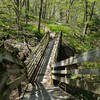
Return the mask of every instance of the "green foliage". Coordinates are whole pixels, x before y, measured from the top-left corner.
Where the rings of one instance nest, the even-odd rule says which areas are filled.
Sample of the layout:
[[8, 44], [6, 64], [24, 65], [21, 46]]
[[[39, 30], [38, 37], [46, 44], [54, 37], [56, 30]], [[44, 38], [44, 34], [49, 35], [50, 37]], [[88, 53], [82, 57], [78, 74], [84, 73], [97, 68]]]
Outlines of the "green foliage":
[[79, 100], [83, 100], [81, 99], [86, 100], [93, 100], [93, 94], [88, 91], [82, 90], [80, 89], [79, 91], [81, 92], [77, 92], [75, 95]]
[[42, 23], [49, 24], [59, 24], [55, 21], [47, 20], [42, 20]]
[[68, 33], [69, 34], [71, 30], [69, 27], [64, 26], [57, 24], [48, 24], [47, 26], [53, 31], [57, 33], [59, 33], [61, 31], [64, 33]]
[[30, 24], [23, 24], [22, 26], [25, 33], [31, 34], [35, 34], [35, 36], [39, 39], [41, 39], [42, 35], [46, 32], [41, 28], [40, 32], [42, 33], [40, 34], [38, 34], [38, 27], [36, 25]]
[[[75, 27], [75, 30], [73, 27], [73, 30], [70, 26], [66, 25], [67, 26], [57, 23], [56, 24], [52, 22], [52, 25], [51, 23], [46, 25], [53, 31], [57, 33], [59, 33], [61, 30], [63, 33], [63, 39], [68, 41], [70, 46], [75, 48], [77, 51], [82, 51], [80, 52], [84, 51], [88, 51], [90, 49], [95, 48], [94, 41], [94, 37], [91, 35], [86, 35], [85, 37], [85, 41], [83, 41], [81, 40], [81, 36], [79, 37], [76, 36], [79, 34], [80, 31], [77, 29], [77, 31]], [[77, 33], [75, 33], [76, 31]], [[76, 35], [74, 34], [78, 34]]]

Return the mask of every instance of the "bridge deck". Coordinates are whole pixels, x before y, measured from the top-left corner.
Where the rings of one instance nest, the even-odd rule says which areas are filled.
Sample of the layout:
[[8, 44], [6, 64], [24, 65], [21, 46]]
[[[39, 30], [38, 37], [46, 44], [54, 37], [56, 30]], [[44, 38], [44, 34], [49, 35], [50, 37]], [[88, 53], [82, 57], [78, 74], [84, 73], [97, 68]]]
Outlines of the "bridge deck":
[[50, 66], [48, 66], [49, 59], [51, 54], [53, 51], [52, 51], [54, 44], [54, 43], [56, 41], [52, 40], [49, 42], [44, 54], [43, 55], [42, 59], [41, 60], [42, 64], [41, 62], [39, 66], [41, 66], [38, 72], [38, 76], [35, 78], [37, 78], [33, 85], [32, 84], [28, 84], [28, 86], [26, 90], [22, 100], [75, 100], [75, 98], [69, 94], [64, 92], [65, 91], [63, 91], [58, 87], [52, 87], [51, 84], [50, 77], [51, 79], [50, 74]]

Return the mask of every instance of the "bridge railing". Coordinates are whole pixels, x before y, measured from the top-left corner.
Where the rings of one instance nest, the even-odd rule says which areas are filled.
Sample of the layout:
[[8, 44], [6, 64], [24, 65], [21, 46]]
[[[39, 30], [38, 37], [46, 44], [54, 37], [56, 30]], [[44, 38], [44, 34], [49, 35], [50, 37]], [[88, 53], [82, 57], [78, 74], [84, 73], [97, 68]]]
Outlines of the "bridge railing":
[[[58, 34], [55, 38], [54, 44], [51, 55], [49, 61], [48, 66], [51, 67], [51, 71], [52, 69], [52, 64], [56, 62], [57, 62], [58, 55], [59, 49], [61, 45], [62, 37], [62, 32], [60, 32], [59, 35]], [[51, 81], [51, 84], [53, 84], [53, 81]], [[51, 72], [51, 74], [52, 74], [52, 73]], [[51, 80], [52, 80], [52, 79], [51, 78]]]
[[36, 68], [37, 70], [38, 64], [39, 63], [44, 52], [46, 48], [49, 41], [49, 38], [50, 36], [48, 32], [47, 34], [45, 34], [41, 41], [39, 43], [36, 48], [32, 53], [29, 61], [27, 64], [27, 76], [30, 82], [33, 82], [35, 79], [36, 74], [35, 73]]
[[74, 87], [76, 87], [86, 90], [90, 91], [96, 94], [99, 94], [100, 96], [100, 78], [96, 78], [100, 76], [100, 68], [94, 68], [78, 67], [74, 68], [74, 65], [73, 67], [69, 65], [78, 64], [79, 64], [83, 62], [92, 61], [92, 62], [95, 61], [99, 61], [100, 59], [100, 50], [99, 48], [95, 48], [97, 49], [91, 50], [82, 54], [78, 56], [71, 57], [67, 59], [63, 60], [59, 62], [57, 62], [53, 64], [52, 65], [52, 77], [55, 81], [56, 80], [60, 82], [63, 82], [70, 85]]

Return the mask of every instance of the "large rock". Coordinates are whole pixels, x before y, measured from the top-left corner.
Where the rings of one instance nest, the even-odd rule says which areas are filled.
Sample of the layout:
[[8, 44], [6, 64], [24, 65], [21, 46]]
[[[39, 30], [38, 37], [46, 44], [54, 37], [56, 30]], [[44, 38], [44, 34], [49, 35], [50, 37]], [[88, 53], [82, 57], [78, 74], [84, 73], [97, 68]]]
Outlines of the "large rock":
[[18, 59], [24, 60], [25, 60], [25, 59], [29, 54], [30, 53], [28, 47], [27, 48], [28, 43], [27, 45], [24, 43], [17, 42], [17, 41], [12, 39], [8, 39], [4, 41], [4, 48], [5, 48], [10, 52], [14, 54], [16, 56], [20, 58]]

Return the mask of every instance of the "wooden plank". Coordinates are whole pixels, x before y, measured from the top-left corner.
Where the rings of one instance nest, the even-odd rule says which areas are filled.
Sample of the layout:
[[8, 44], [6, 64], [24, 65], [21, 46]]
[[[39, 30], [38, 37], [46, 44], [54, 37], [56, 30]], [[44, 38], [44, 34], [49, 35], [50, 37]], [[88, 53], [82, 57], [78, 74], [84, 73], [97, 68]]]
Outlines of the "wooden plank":
[[100, 59], [100, 49], [99, 48], [95, 48], [97, 49], [91, 50], [80, 55], [79, 56], [71, 57], [65, 60], [63, 60], [59, 62], [53, 64], [52, 67], [60, 67], [70, 65], [79, 63], [83, 62], [96, 60]]
[[20, 73], [24, 73], [24, 69], [9, 69], [7, 70], [8, 74], [15, 74], [18, 73], [16, 74]]
[[[30, 67], [30, 71], [28, 70], [28, 74], [30, 74], [31, 73], [31, 75], [28, 76], [31, 76], [34, 71], [38, 63], [38, 64], [44, 52], [44, 50], [45, 50], [46, 46], [43, 49], [40, 53], [39, 57], [36, 57], [36, 60], [34, 62], [32, 62], [32, 65], [31, 65], [32, 67]], [[47, 44], [46, 44], [47, 45]]]
[[[61, 32], [57, 38], [55, 38], [55, 39], [53, 47], [50, 58], [49, 59], [48, 65], [51, 69], [53, 63], [57, 61], [58, 52], [58, 48], [59, 48], [62, 36], [62, 34]], [[51, 83], [53, 86], [54, 83], [52, 79], [51, 78]], [[51, 74], [52, 74], [52, 73], [51, 72]]]
[[[46, 42], [44, 41], [50, 37], [50, 35], [49, 34], [45, 34], [41, 41], [39, 43], [33, 51], [31, 55], [29, 56], [28, 61], [31, 61], [33, 57], [39, 50], [42, 44]], [[26, 58], [26, 61], [28, 66], [29, 62], [28, 63]]]
[[34, 59], [34, 61], [29, 65], [28, 66], [28, 78], [30, 79], [32, 75], [33, 74], [35, 69], [36, 69], [37, 65], [39, 62], [44, 52], [49, 41], [49, 37], [47, 37], [47, 39], [43, 42], [46, 42], [42, 45], [44, 46], [41, 46], [41, 49]]
[[44, 50], [41, 48], [39, 48], [39, 52], [38, 50], [37, 54], [34, 54], [32, 59], [27, 66], [27, 69], [30, 69], [30, 65], [31, 66], [33, 62], [37, 60], [37, 58], [41, 56], [41, 52]]
[[74, 69], [68, 70], [70, 69], [64, 70], [52, 70], [52, 74], [89, 74], [93, 75], [91, 74], [100, 75], [100, 68], [87, 68], [85, 69]]
[[[36, 53], [32, 53], [32, 56], [30, 61], [27, 65], [27, 67], [30, 66], [33, 62], [35, 59], [36, 57], [37, 59], [37, 57], [41, 52], [41, 50], [42, 52], [44, 47], [42, 45], [38, 45], [40, 46], [36, 49]], [[45, 42], [44, 46], [46, 44], [47, 46], [47, 44], [49, 40], [49, 35], [45, 41], [43, 42]], [[33, 58], [34, 58], [34, 59], [33, 60]], [[31, 67], [29, 67], [29, 68], [30, 68]], [[47, 42], [47, 43], [46, 43], [46, 42]]]
[[61, 82], [63, 82], [72, 86], [80, 88], [86, 90], [90, 91], [96, 94], [99, 94], [100, 96], [100, 81], [96, 82], [97, 81], [89, 81], [76, 79], [70, 79], [62, 77], [54, 76], [53, 74], [52, 79], [57, 80]]
[[56, 39], [54, 45], [50, 58], [49, 66], [52, 67], [52, 65], [55, 61], [56, 63], [58, 52], [58, 48], [59, 48], [62, 35], [62, 33], [60, 33]]
[[12, 90], [18, 86], [25, 78], [25, 75], [23, 75], [19, 77], [13, 81], [9, 83], [8, 82], [8, 87], [11, 91]]

